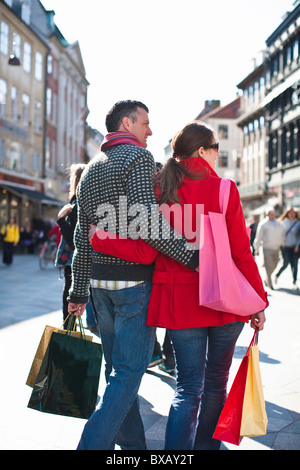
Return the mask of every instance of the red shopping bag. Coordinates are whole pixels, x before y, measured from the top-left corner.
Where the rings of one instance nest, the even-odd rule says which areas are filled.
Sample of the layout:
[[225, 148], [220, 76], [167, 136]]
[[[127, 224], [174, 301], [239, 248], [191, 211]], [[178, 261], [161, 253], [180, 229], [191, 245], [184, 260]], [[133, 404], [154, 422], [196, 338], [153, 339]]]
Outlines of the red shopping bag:
[[[232, 444], [239, 445], [243, 437], [241, 434], [241, 426], [243, 414], [245, 393], [247, 380], [252, 379], [249, 376], [248, 371], [250, 351], [253, 346], [257, 344], [258, 329], [254, 334], [248, 349], [241, 363], [233, 383], [222, 411], [214, 433], [213, 438], [227, 442]], [[263, 403], [259, 412], [262, 416], [264, 422], [262, 427], [260, 424], [260, 430], [255, 434], [250, 435], [263, 435], [266, 431], [267, 420]], [[257, 420], [258, 416], [250, 416], [250, 420]], [[261, 384], [257, 384], [261, 387]]]

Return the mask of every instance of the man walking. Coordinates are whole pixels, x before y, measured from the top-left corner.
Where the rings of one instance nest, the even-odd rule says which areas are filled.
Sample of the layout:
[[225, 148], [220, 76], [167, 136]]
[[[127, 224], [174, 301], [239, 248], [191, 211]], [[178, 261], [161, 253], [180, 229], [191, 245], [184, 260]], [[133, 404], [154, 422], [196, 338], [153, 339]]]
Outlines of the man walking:
[[258, 225], [256, 237], [254, 243], [255, 251], [257, 255], [261, 244], [263, 248], [264, 265], [267, 277], [266, 283], [270, 289], [273, 289], [272, 274], [276, 268], [279, 258], [280, 247], [284, 245], [285, 233], [284, 229], [281, 223], [276, 220], [275, 210], [270, 208], [267, 214], [267, 219], [264, 220]]
[[[96, 225], [111, 232], [127, 236], [133, 233], [132, 227], [137, 228], [135, 233], [143, 232], [143, 237], [150, 245], [176, 259], [192, 269], [196, 269], [198, 265], [198, 251], [189, 250], [185, 239], [175, 235], [164, 219], [153, 218], [153, 207], [157, 207], [154, 192], [155, 162], [150, 152], [146, 150], [148, 137], [152, 135], [149, 125], [148, 109], [143, 103], [136, 101], [123, 101], [115, 104], [107, 116], [106, 125], [108, 133], [101, 147], [102, 153], [90, 163], [82, 178], [77, 192], [78, 208], [78, 222], [75, 234], [75, 250], [72, 267], [73, 280], [69, 298], [69, 310], [81, 315], [88, 300], [90, 283], [100, 331], [106, 364], [106, 373], [107, 385], [101, 401], [85, 426], [78, 448], [83, 450], [94, 449], [113, 449], [116, 441], [124, 450], [145, 449], [145, 432], [139, 411], [137, 394], [142, 377], [151, 359], [155, 337], [155, 328], [146, 326], [147, 310], [152, 284], [153, 265], [142, 265], [129, 262], [93, 251], [88, 236], [90, 225]], [[171, 236], [164, 240], [161, 233], [164, 233], [167, 225]]]

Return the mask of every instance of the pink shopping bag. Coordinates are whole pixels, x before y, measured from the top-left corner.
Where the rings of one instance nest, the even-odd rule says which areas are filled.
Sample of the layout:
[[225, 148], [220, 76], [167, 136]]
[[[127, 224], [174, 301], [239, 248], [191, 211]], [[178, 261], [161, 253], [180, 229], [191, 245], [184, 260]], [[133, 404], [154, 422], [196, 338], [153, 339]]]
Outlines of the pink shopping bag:
[[230, 180], [222, 179], [220, 187], [220, 206], [222, 209], [222, 213], [216, 213], [210, 212], [209, 215], [201, 215], [200, 236], [199, 263], [199, 304], [212, 309], [244, 316], [252, 315], [265, 309], [265, 302], [258, 294], [239, 270], [232, 259], [225, 216], [227, 207], [230, 189]]

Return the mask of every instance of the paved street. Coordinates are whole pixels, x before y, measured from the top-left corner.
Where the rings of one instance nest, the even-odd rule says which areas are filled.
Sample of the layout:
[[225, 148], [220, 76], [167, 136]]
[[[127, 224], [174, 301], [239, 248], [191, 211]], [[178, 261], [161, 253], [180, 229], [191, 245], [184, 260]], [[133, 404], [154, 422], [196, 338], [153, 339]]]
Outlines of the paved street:
[[[51, 268], [45, 271], [40, 270], [37, 255], [16, 255], [12, 267], [5, 267], [0, 263], [0, 362], [1, 378], [0, 401], [0, 450], [72, 450], [76, 448], [85, 422], [84, 420], [42, 413], [26, 408], [32, 390], [25, 383], [37, 347], [45, 325], [62, 326], [61, 302], [63, 281], [59, 280], [59, 273], [57, 269]], [[264, 330], [259, 337], [261, 371], [269, 423], [267, 435], [257, 438], [244, 438], [239, 447], [227, 444], [222, 446], [222, 450], [300, 450], [300, 291], [291, 291], [291, 276], [289, 268], [282, 274], [276, 290], [270, 292], [270, 307], [267, 312], [267, 322]], [[140, 398], [142, 415], [145, 425], [148, 450], [163, 450], [164, 433], [169, 407], [174, 391], [175, 379], [155, 367], [144, 376], [140, 390]], [[246, 325], [237, 345], [230, 376], [230, 385], [252, 337], [252, 330]], [[99, 395], [103, 393], [104, 379], [103, 373], [100, 380]], [[158, 336], [163, 336], [164, 331], [159, 329]]]

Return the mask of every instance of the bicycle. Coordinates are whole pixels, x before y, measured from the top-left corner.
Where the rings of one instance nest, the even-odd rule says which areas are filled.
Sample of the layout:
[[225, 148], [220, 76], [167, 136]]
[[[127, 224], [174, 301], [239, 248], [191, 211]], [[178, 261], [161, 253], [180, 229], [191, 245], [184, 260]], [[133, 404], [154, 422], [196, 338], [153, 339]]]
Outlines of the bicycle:
[[57, 248], [56, 241], [46, 240], [43, 244], [41, 248], [39, 259], [39, 263], [40, 267], [41, 270], [45, 270], [50, 262], [54, 265], [54, 263], [56, 258]]

